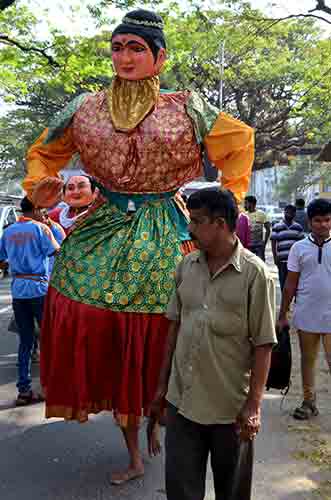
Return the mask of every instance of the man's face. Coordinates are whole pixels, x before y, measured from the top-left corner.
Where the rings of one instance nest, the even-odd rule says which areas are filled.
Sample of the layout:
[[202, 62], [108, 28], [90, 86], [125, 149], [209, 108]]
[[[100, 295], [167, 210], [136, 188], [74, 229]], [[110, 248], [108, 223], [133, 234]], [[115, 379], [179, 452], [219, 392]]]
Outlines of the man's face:
[[64, 201], [70, 206], [74, 208], [84, 207], [89, 205], [94, 199], [94, 193], [92, 193], [91, 184], [89, 179], [83, 176], [74, 176], [69, 179], [66, 185], [64, 196]]
[[204, 250], [211, 248], [215, 240], [219, 235], [220, 229], [219, 218], [215, 218], [211, 217], [205, 209], [201, 208], [202, 209], [190, 209], [190, 217], [191, 221], [188, 227], [188, 229], [193, 239], [197, 241], [198, 247]]
[[112, 59], [116, 73], [120, 78], [130, 80], [139, 80], [148, 78], [159, 74], [165, 60], [165, 49], [160, 49], [156, 61], [152, 52], [146, 41], [142, 38], [138, 36], [129, 34], [120, 34], [113, 37], [112, 42]]
[[254, 212], [256, 207], [255, 203], [251, 201], [245, 199], [245, 204], [244, 202], [245, 210], [249, 212]]
[[331, 214], [326, 215], [316, 216], [309, 220], [311, 228], [312, 233], [317, 236], [317, 237], [326, 239], [330, 236], [331, 226]]
[[284, 217], [287, 222], [292, 222], [295, 216], [296, 212], [294, 210], [290, 209], [285, 209], [284, 212]]
[[33, 211], [33, 219], [39, 222], [46, 224], [48, 221], [48, 214], [47, 209], [35, 208]]

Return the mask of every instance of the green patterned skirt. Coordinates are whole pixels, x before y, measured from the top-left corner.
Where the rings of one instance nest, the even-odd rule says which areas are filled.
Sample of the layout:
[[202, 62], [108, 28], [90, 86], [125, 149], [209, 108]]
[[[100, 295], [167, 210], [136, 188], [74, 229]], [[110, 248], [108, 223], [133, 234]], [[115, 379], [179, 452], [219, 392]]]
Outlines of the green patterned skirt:
[[[130, 195], [114, 193], [107, 193], [109, 199], [78, 226], [63, 243], [60, 253], [56, 259], [50, 285], [65, 296], [80, 303], [120, 312], [164, 313], [174, 287], [174, 273], [177, 265], [182, 258], [181, 242], [189, 238], [186, 230], [187, 220], [174, 201], [174, 193], [169, 193], [154, 195]], [[136, 213], [127, 214], [128, 199], [135, 203]]]

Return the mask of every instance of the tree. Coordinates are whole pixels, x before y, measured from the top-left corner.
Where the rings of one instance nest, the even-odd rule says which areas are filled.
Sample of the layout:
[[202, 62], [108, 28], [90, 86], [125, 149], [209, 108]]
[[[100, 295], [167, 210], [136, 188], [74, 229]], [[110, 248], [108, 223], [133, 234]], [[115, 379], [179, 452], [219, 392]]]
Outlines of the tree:
[[5, 9], [13, 4], [14, 4], [15, 0], [0, 0], [0, 10], [5, 10]]
[[313, 158], [309, 157], [301, 157], [291, 162], [285, 174], [281, 178], [277, 190], [280, 197], [288, 200], [293, 195], [297, 196], [300, 194], [307, 192], [307, 190], [315, 185], [331, 185], [331, 175], [330, 170], [327, 164], [317, 161]]
[[315, 6], [306, 13], [291, 14], [282, 18], [278, 18], [276, 21], [278, 22], [291, 19], [298, 18], [310, 18], [319, 20], [328, 24], [331, 24], [331, 19], [327, 18], [319, 13], [327, 14], [331, 15], [331, 6], [326, 5], [326, 2], [322, 0], [315, 0]]
[[[322, 142], [331, 124], [330, 114], [324, 112], [331, 107], [330, 81], [325, 62], [331, 60], [331, 43], [323, 38], [313, 19], [293, 19], [281, 22], [264, 18], [262, 13], [240, 0], [218, 0], [217, 8], [204, 8], [202, 3], [188, 4], [185, 13], [175, 2], [169, 7], [158, 7], [164, 17], [170, 55], [161, 81], [165, 88], [178, 89], [195, 88], [211, 103], [218, 106], [219, 88], [219, 49], [221, 40], [225, 40], [224, 109], [256, 128], [256, 169], [280, 161], [299, 150], [307, 141]], [[97, 36], [68, 36], [51, 27], [48, 40], [37, 40], [33, 37], [39, 22], [28, 8], [18, 4], [0, 13], [0, 37], [9, 37], [15, 41], [14, 45], [2, 39], [3, 46], [0, 52], [0, 96], [7, 101], [15, 103], [16, 108], [1, 119], [0, 127], [10, 130], [14, 123], [20, 147], [6, 148], [3, 161], [7, 166], [11, 154], [17, 151], [14, 162], [15, 168], [22, 169], [21, 144], [26, 148], [30, 138], [22, 132], [27, 123], [35, 136], [48, 123], [51, 116], [76, 94], [88, 90], [95, 90], [108, 83], [112, 75], [110, 56], [110, 32], [102, 32]], [[103, 23], [107, 1], [101, 0], [92, 13], [96, 24]], [[5, 131], [0, 138], [0, 150], [6, 138]]]
[[[226, 63], [224, 78], [225, 109], [256, 128], [256, 148], [257, 156], [256, 167], [262, 167], [272, 161], [282, 161], [289, 153], [294, 154], [309, 140], [314, 140], [316, 135], [321, 135], [321, 125], [326, 122], [324, 105], [330, 100], [330, 84], [325, 71], [324, 61], [331, 60], [331, 47], [329, 43], [321, 43], [320, 33], [313, 20], [292, 20], [280, 23], [262, 18], [260, 12], [252, 9], [245, 3], [235, 2], [236, 9], [226, 8], [220, 3], [222, 8], [218, 10], [204, 10], [200, 7], [185, 13], [167, 13], [167, 28], [170, 57], [166, 79], [171, 87], [176, 88], [196, 87], [213, 104], [218, 105], [219, 87], [219, 47], [222, 40], [226, 41]], [[324, 88], [323, 95], [317, 92], [317, 83]], [[312, 131], [309, 121], [310, 116], [314, 116], [314, 127]]]
[[[320, 11], [331, 15], [331, 5], [329, 6], [327, 6], [325, 0], [315, 0], [316, 2], [315, 8], [309, 11], [311, 12]], [[328, 20], [327, 22], [329, 22]]]

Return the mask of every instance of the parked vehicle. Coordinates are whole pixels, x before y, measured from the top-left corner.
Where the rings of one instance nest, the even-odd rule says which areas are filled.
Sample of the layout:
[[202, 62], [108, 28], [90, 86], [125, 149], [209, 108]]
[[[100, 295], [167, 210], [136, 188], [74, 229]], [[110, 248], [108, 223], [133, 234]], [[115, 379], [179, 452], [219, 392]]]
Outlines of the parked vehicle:
[[192, 193], [199, 190], [208, 188], [219, 189], [220, 187], [220, 183], [216, 181], [211, 182], [203, 181], [193, 181], [186, 184], [182, 187], [180, 189], [180, 193], [186, 197], [188, 198]]
[[284, 211], [277, 207], [270, 207], [265, 210], [265, 212], [266, 214], [270, 223], [273, 225], [283, 220], [284, 216]]
[[2, 237], [4, 229], [10, 225], [16, 222], [18, 217], [18, 211], [17, 207], [8, 205], [4, 206], [0, 206], [0, 238]]
[[[2, 236], [4, 231], [9, 225], [14, 223], [17, 221], [18, 215], [18, 211], [17, 207], [9, 205], [5, 205], [7, 206], [0, 206], [0, 239]], [[0, 279], [2, 279], [8, 274], [8, 270], [0, 269]]]

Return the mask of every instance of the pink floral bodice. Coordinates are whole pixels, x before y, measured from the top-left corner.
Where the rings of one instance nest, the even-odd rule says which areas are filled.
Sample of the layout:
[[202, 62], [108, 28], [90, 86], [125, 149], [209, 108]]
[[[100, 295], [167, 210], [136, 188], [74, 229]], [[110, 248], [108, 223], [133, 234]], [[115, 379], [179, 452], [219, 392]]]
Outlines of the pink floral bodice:
[[104, 186], [113, 191], [129, 193], [155, 193], [172, 191], [189, 181], [201, 175], [202, 168], [201, 149], [196, 140], [192, 121], [186, 111], [186, 103], [189, 97], [189, 92], [182, 92], [167, 94], [160, 94], [157, 104], [152, 112], [130, 133], [116, 131], [113, 127], [107, 103], [107, 91], [102, 91], [87, 97], [82, 105], [76, 113], [73, 120], [73, 137], [86, 171], [100, 181]]

